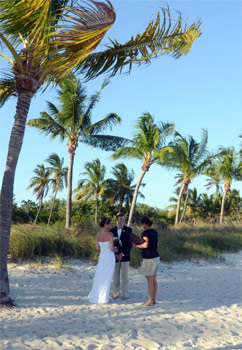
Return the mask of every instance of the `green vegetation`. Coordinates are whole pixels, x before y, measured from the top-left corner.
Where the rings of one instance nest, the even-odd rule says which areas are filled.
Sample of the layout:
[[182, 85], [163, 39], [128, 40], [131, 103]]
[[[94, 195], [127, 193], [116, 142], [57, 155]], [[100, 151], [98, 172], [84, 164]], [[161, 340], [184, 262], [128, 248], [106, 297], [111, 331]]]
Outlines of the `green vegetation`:
[[[55, 225], [49, 228], [42, 225], [37, 226], [29, 225], [13, 225], [10, 237], [10, 244], [9, 253], [12, 259], [19, 261], [26, 259], [38, 259], [44, 256], [54, 257], [60, 267], [62, 263], [62, 258], [68, 257], [69, 258], [87, 260], [92, 261], [97, 260], [98, 254], [95, 248], [95, 238], [96, 230], [91, 222], [87, 222], [84, 224], [74, 225], [71, 231], [65, 230], [64, 225]], [[160, 225], [155, 224], [154, 227], [159, 231], [159, 251], [162, 261], [169, 262], [177, 260], [185, 260], [212, 259], [221, 258], [221, 254], [227, 252], [235, 252], [242, 249], [242, 225], [219, 226], [209, 225], [199, 225], [195, 226], [183, 225], [179, 225], [175, 227], [162, 229]], [[136, 267], [140, 265], [142, 259], [140, 250], [132, 249], [131, 254], [131, 266]], [[142, 228], [133, 226], [134, 232], [141, 234]]]

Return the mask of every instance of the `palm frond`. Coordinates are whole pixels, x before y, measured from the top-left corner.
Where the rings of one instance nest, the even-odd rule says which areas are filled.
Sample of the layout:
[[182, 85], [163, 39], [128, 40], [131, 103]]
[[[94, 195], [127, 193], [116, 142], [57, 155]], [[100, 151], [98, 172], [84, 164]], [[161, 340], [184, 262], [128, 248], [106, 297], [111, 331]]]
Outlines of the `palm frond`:
[[112, 129], [112, 126], [121, 123], [121, 119], [118, 115], [114, 113], [110, 113], [108, 116], [101, 120], [91, 125], [86, 129], [86, 133], [93, 135], [97, 134], [97, 133], [105, 131], [107, 129]]
[[80, 72], [84, 74], [87, 80], [92, 79], [107, 71], [110, 76], [114, 76], [117, 72], [121, 73], [124, 66], [128, 66], [128, 72], [131, 71], [133, 63], [139, 64], [148, 64], [152, 58], [164, 55], [170, 55], [178, 59], [180, 56], [189, 52], [194, 41], [201, 35], [200, 29], [200, 21], [194, 23], [190, 26], [185, 25], [183, 29], [181, 13], [179, 14], [177, 22], [173, 26], [169, 8], [169, 7], [161, 9], [163, 16], [163, 22], [161, 25], [160, 13], [158, 12], [155, 20], [150, 23], [142, 34], [138, 34], [135, 38], [133, 37], [127, 42], [125, 44], [121, 44], [114, 40], [109, 39], [110, 43], [106, 45], [107, 49], [101, 52], [94, 53], [88, 56], [77, 68]]
[[94, 147], [100, 148], [100, 149], [108, 151], [116, 151], [121, 147], [125, 145], [130, 142], [130, 140], [120, 137], [109, 135], [82, 135], [79, 139], [79, 141]]
[[[102, 83], [101, 87], [98, 92], [90, 97], [90, 102], [85, 113], [84, 114], [83, 119], [89, 121], [91, 120], [91, 113], [93, 109], [97, 103], [98, 102], [99, 102], [102, 90], [109, 84], [109, 80], [108, 79], [104, 79], [103, 83]], [[86, 125], [88, 125], [87, 123]]]
[[63, 19], [63, 25], [57, 25], [55, 30], [49, 34], [49, 43], [48, 43], [50, 51], [55, 51], [59, 53], [55, 56], [49, 57], [46, 67], [47, 68], [41, 72], [44, 76], [51, 71], [51, 74], [55, 75], [55, 72], [59, 76], [61, 67], [63, 74], [61, 74], [62, 78], [66, 74], [72, 71], [74, 67], [82, 62], [99, 44], [108, 30], [110, 29], [116, 19], [116, 15], [112, 5], [109, 0], [105, 0], [105, 2], [99, 2], [90, 0], [85, 2], [85, 6], [73, 7], [67, 6], [64, 8], [68, 11], [62, 15]]
[[111, 158], [114, 160], [116, 160], [120, 158], [130, 158], [128, 159], [136, 158], [142, 160], [143, 160], [144, 155], [142, 151], [140, 149], [130, 146], [132, 147], [123, 147], [119, 149], [114, 153], [112, 154]]
[[46, 135], [50, 135], [50, 139], [52, 140], [59, 136], [61, 138], [62, 142], [67, 135], [67, 137], [69, 136], [68, 132], [58, 121], [51, 117], [48, 113], [44, 112], [41, 112], [41, 118], [37, 118], [29, 120], [27, 123], [28, 126], [34, 127], [40, 130], [40, 132]]
[[2, 107], [7, 100], [12, 96], [16, 97], [17, 96], [14, 82], [14, 78], [13, 76], [9, 74], [5, 74], [5, 78], [1, 78], [0, 81], [0, 107]]

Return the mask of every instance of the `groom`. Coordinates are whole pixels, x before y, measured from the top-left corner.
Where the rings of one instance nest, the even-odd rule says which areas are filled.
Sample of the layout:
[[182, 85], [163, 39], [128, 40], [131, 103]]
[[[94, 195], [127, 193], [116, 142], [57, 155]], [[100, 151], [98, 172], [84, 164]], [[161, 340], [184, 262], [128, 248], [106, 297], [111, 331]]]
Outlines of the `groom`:
[[130, 252], [132, 245], [130, 242], [130, 233], [132, 233], [132, 229], [124, 224], [125, 220], [125, 216], [122, 212], [118, 212], [116, 216], [117, 220], [117, 226], [113, 227], [110, 231], [113, 233], [114, 237], [119, 238], [121, 242], [121, 246], [118, 250], [118, 254], [115, 254], [116, 258], [116, 262], [115, 267], [113, 279], [113, 299], [117, 299], [120, 295], [120, 274], [122, 281], [122, 299], [124, 300], [128, 299], [128, 273], [130, 257]]

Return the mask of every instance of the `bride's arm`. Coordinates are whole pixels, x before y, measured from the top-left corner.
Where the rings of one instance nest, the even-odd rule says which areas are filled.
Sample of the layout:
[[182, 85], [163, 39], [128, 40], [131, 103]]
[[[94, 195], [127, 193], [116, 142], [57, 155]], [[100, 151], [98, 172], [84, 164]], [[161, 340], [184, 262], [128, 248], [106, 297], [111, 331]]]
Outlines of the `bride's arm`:
[[117, 253], [117, 249], [115, 247], [114, 249], [113, 239], [113, 235], [110, 231], [110, 237], [109, 244], [110, 250], [116, 253]]

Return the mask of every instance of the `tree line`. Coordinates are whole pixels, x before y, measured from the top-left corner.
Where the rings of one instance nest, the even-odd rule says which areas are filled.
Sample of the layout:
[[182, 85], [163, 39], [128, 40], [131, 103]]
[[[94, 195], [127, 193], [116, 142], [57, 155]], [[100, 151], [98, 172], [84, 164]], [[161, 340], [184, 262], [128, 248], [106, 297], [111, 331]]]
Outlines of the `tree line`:
[[[200, 175], [205, 175], [209, 180], [207, 187], [216, 186], [217, 198], [221, 183], [224, 189], [221, 201], [217, 200], [216, 203], [220, 203], [220, 223], [223, 223], [225, 202], [231, 187], [232, 180], [242, 180], [242, 164], [241, 151], [237, 152], [234, 148], [220, 148], [214, 155], [207, 149], [208, 137], [208, 131], [202, 130], [201, 140], [197, 141], [191, 136], [185, 137], [175, 130], [175, 125], [171, 123], [156, 122], [153, 116], [148, 112], [143, 113], [138, 119], [134, 126], [134, 137], [130, 139], [99, 133], [103, 129], [109, 127], [114, 123], [120, 123], [121, 119], [114, 113], [100, 121], [93, 124], [90, 113], [87, 119], [87, 111], [91, 111], [94, 106], [93, 98], [97, 103], [100, 91], [89, 99], [76, 76], [72, 74], [63, 80], [58, 91], [58, 97], [60, 104], [60, 108], [48, 101], [48, 110], [53, 113], [41, 112], [41, 117], [30, 120], [27, 124], [38, 129], [52, 139], [59, 137], [63, 141], [67, 138], [70, 157], [68, 171], [59, 169], [60, 161], [58, 155], [51, 155], [48, 162], [55, 156], [56, 169], [45, 168], [44, 165], [39, 165], [34, 171], [39, 177], [36, 183], [36, 176], [32, 178], [29, 188], [33, 186], [41, 205], [43, 198], [48, 189], [50, 172], [55, 173], [55, 179], [52, 185], [56, 188], [56, 176], [62, 176], [62, 184], [68, 173], [67, 183], [66, 228], [71, 224], [72, 200], [72, 194], [75, 194], [75, 200], [84, 201], [93, 199], [95, 203], [95, 223], [98, 223], [98, 203], [99, 199], [108, 201], [116, 211], [124, 210], [129, 212], [128, 224], [132, 222], [138, 195], [142, 195], [140, 191], [145, 174], [150, 170], [153, 164], [157, 164], [168, 169], [177, 169], [177, 180], [175, 184], [179, 189], [176, 207], [175, 224], [181, 222], [186, 215], [192, 196], [192, 191], [189, 195], [189, 186], [193, 179]], [[114, 179], [105, 179], [105, 167], [98, 159], [85, 163], [81, 178], [76, 188], [72, 192], [72, 181], [74, 154], [78, 145], [78, 141], [113, 152], [111, 156], [112, 160], [127, 159], [139, 159], [141, 164], [141, 173], [135, 186], [131, 185], [134, 177], [133, 170], [129, 171], [124, 163], [119, 163], [112, 171]], [[74, 145], [71, 151], [69, 144]], [[181, 205], [183, 205], [183, 210], [181, 215]], [[88, 119], [88, 125], [84, 124]], [[105, 87], [105, 82], [101, 89]], [[35, 224], [38, 216], [37, 212]], [[73, 118], [73, 109], [75, 117]]]

